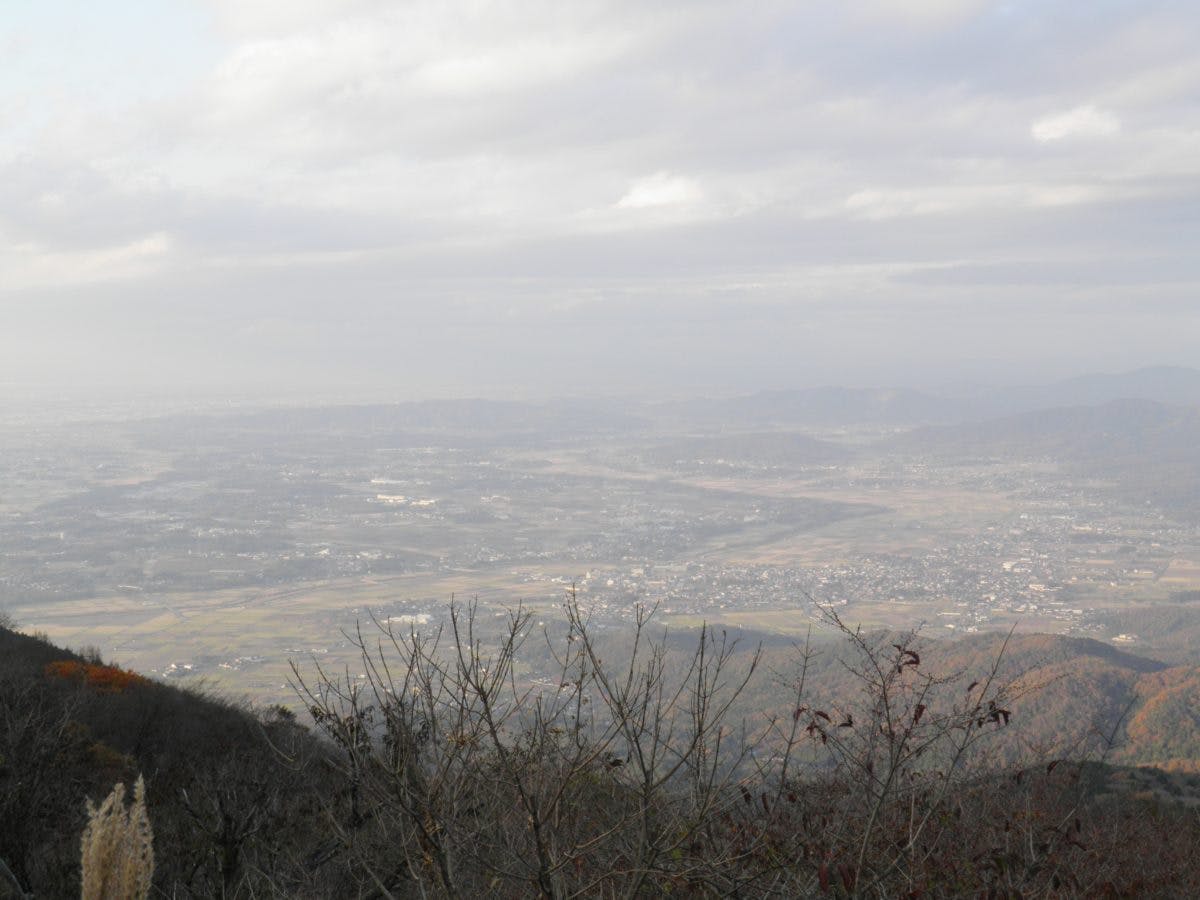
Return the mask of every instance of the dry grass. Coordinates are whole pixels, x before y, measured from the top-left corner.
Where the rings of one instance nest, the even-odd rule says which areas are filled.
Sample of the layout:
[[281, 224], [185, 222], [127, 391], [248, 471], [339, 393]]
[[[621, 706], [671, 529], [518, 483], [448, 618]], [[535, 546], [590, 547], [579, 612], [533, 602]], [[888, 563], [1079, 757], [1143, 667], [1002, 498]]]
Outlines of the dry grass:
[[154, 868], [153, 837], [145, 801], [144, 780], [139, 776], [134, 788], [132, 803], [127, 806], [125, 802], [125, 785], [118, 783], [99, 807], [88, 801], [88, 822], [81, 839], [82, 900], [142, 900], [149, 896]]

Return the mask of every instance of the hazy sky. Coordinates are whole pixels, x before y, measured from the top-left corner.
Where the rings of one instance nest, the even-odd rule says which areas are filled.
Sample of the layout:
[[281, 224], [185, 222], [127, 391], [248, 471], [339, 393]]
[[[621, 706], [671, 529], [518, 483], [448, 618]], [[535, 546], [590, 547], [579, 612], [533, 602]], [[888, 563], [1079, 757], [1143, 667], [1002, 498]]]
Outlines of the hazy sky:
[[605, 391], [728, 391], [827, 383], [928, 383], [963, 378], [1012, 382], [1158, 363], [1200, 364], [1200, 5], [1193, 0], [757, 2], [373, 2], [369, 0], [4, 0], [0, 5], [0, 393], [39, 384], [276, 392], [322, 386], [404, 396]]

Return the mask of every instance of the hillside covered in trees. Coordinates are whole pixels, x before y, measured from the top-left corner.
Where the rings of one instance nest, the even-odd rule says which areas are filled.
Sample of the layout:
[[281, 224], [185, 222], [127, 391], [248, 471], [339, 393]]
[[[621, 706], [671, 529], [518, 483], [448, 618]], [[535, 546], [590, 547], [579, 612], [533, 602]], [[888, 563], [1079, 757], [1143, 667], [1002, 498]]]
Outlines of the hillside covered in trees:
[[[646, 619], [628, 641], [597, 640], [583, 611], [568, 603], [562, 628], [539, 635], [519, 609], [499, 632], [484, 632], [469, 606], [457, 609], [443, 634], [398, 633], [364, 625], [362, 672], [333, 673], [298, 664], [296, 710], [247, 708], [198, 691], [173, 687], [0, 627], [0, 862], [0, 896], [78, 896], [80, 836], [86, 823], [85, 804], [142, 775], [154, 838], [154, 897], [662, 896], [1189, 896], [1200, 888], [1191, 858], [1200, 836], [1194, 776], [1131, 763], [1189, 769], [1200, 750], [1192, 719], [1198, 672], [1134, 657], [1095, 642], [1043, 637], [978, 637], [948, 645], [845, 629], [837, 646], [766, 648], [708, 631], [663, 638]], [[542, 641], [559, 668], [555, 684], [532, 684], [520, 671], [526, 641]]]

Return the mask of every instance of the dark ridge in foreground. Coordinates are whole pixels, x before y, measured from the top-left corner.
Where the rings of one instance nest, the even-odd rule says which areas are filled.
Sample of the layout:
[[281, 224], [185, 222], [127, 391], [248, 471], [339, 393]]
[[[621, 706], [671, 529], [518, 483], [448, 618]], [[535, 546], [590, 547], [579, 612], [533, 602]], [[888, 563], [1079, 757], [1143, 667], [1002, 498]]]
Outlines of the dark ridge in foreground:
[[[459, 640], [445, 658], [401, 637], [389, 653], [389, 671], [366, 664], [365, 678], [310, 680], [303, 725], [285, 708], [258, 709], [166, 685], [0, 626], [0, 896], [78, 897], [80, 836], [86, 822], [85, 802], [144, 775], [156, 860], [152, 897], [688, 896], [703, 897], [1196, 896], [1200, 883], [1191, 855], [1200, 840], [1200, 778], [1054, 754], [1014, 754], [999, 749], [1026, 721], [1041, 729], [1047, 673], [1078, 697], [1116, 687], [1139, 695], [1142, 705], [1125, 727], [1133, 739], [1139, 719], [1188, 695], [1195, 676], [1091, 642], [1032, 635], [1013, 640], [1007, 660], [1019, 677], [988, 669], [998, 647], [991, 635], [939, 646], [847, 633], [847, 659], [862, 675], [838, 679], [811, 660], [812, 699], [780, 682], [763, 708], [783, 705], [783, 715], [748, 722], [757, 743], [736, 745], [727, 707], [753, 663], [711, 635], [691, 648], [648, 641], [649, 652], [606, 670], [582, 620], [570, 619], [559, 690], [546, 695], [505, 693], [522, 627], [519, 617], [493, 653], [481, 657]], [[965, 688], [950, 672], [995, 671]], [[1197, 752], [1191, 733], [1170, 750]]]

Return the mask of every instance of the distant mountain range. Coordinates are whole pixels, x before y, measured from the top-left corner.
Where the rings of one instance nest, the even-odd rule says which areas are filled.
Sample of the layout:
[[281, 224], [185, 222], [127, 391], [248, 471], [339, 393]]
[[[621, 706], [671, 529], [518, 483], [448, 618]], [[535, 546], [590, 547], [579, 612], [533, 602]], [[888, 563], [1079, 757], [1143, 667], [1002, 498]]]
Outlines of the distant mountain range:
[[1136, 502], [1151, 501], [1181, 517], [1200, 518], [1200, 407], [1169, 405], [1148, 400], [1113, 400], [1100, 405], [1045, 409], [980, 422], [921, 427], [888, 441], [888, 449], [958, 460], [971, 457], [1045, 460], [1073, 467], [1081, 474], [1113, 482], [1121, 494]]
[[[656, 416], [666, 426], [688, 427], [708, 435], [710, 455], [742, 445], [758, 461], [778, 464], [790, 449], [782, 442], [764, 443], [763, 436], [773, 431], [851, 428], [889, 429], [897, 433], [874, 445], [883, 454], [927, 455], [957, 462], [967, 458], [1043, 460], [1073, 467], [1082, 475], [1113, 482], [1117, 490], [1138, 503], [1150, 501], [1180, 516], [1200, 519], [1200, 370], [1159, 367], [1112, 375], [1090, 375], [1041, 386], [980, 391], [975, 397], [940, 397], [911, 390], [827, 388], [759, 393], [743, 397], [661, 405]], [[793, 463], [838, 461], [835, 451], [810, 444], [795, 447]], [[693, 442], [690, 458], [698, 458], [701, 443]], [[678, 445], [667, 445], [665, 454], [684, 450]]]
[[734, 429], [847, 426], [851, 425], [900, 426], [957, 421], [969, 416], [972, 405], [970, 401], [940, 397], [908, 389], [820, 387], [811, 389], [768, 391], [732, 398], [690, 400], [658, 406], [655, 411], [659, 417]]
[[165, 415], [132, 423], [140, 439], [152, 445], [174, 448], [206, 445], [217, 432], [224, 446], [249, 447], [302, 440], [325, 444], [348, 442], [360, 447], [399, 447], [544, 444], [583, 437], [643, 430], [651, 423], [603, 401], [556, 400], [544, 403], [474, 399], [449, 399], [409, 402], [275, 408], [217, 413]]
[[684, 401], [656, 406], [658, 416], [726, 427], [730, 429], [855, 426], [897, 427], [977, 421], [1045, 409], [1109, 403], [1120, 400], [1142, 400], [1184, 406], [1200, 406], [1200, 370], [1178, 367], [1153, 367], [1125, 373], [1088, 375], [1043, 385], [978, 389], [962, 395], [929, 393], [910, 389], [823, 387], [797, 390], [766, 391], [742, 397]]
[[1150, 400], [1160, 403], [1187, 406], [1200, 406], [1200, 370], [1182, 367], [1151, 367], [1118, 374], [1091, 374], [1039, 386], [1014, 387], [983, 394], [981, 399], [1001, 407], [1007, 405], [1011, 413], [1042, 408], [1102, 404], [1117, 400], [1130, 399]]
[[1196, 460], [1200, 446], [1200, 407], [1172, 406], [1146, 399], [1112, 400], [1099, 405], [1049, 408], [977, 422], [917, 428], [898, 442], [910, 448], [957, 455], [980, 453], [996, 456], [1017, 455], [1025, 458], [1043, 456], [1083, 462], [1093, 461], [1106, 466], [1121, 464], [1144, 465], [1148, 459], [1161, 463], [1186, 463]]
[[142, 428], [167, 433], [204, 432], [215, 420], [247, 434], [343, 433], [364, 436], [415, 438], [422, 436], [529, 436], [535, 434], [583, 435], [645, 431], [743, 431], [864, 426], [898, 428], [971, 422], [1045, 409], [1132, 400], [1200, 407], [1200, 369], [1159, 367], [1118, 374], [1088, 375], [1043, 385], [976, 389], [968, 391], [936, 393], [904, 388], [869, 388], [827, 387], [765, 391], [743, 396], [640, 403], [631, 400], [561, 398], [543, 402], [461, 399], [283, 408], [203, 414], [175, 414], [145, 421]]

